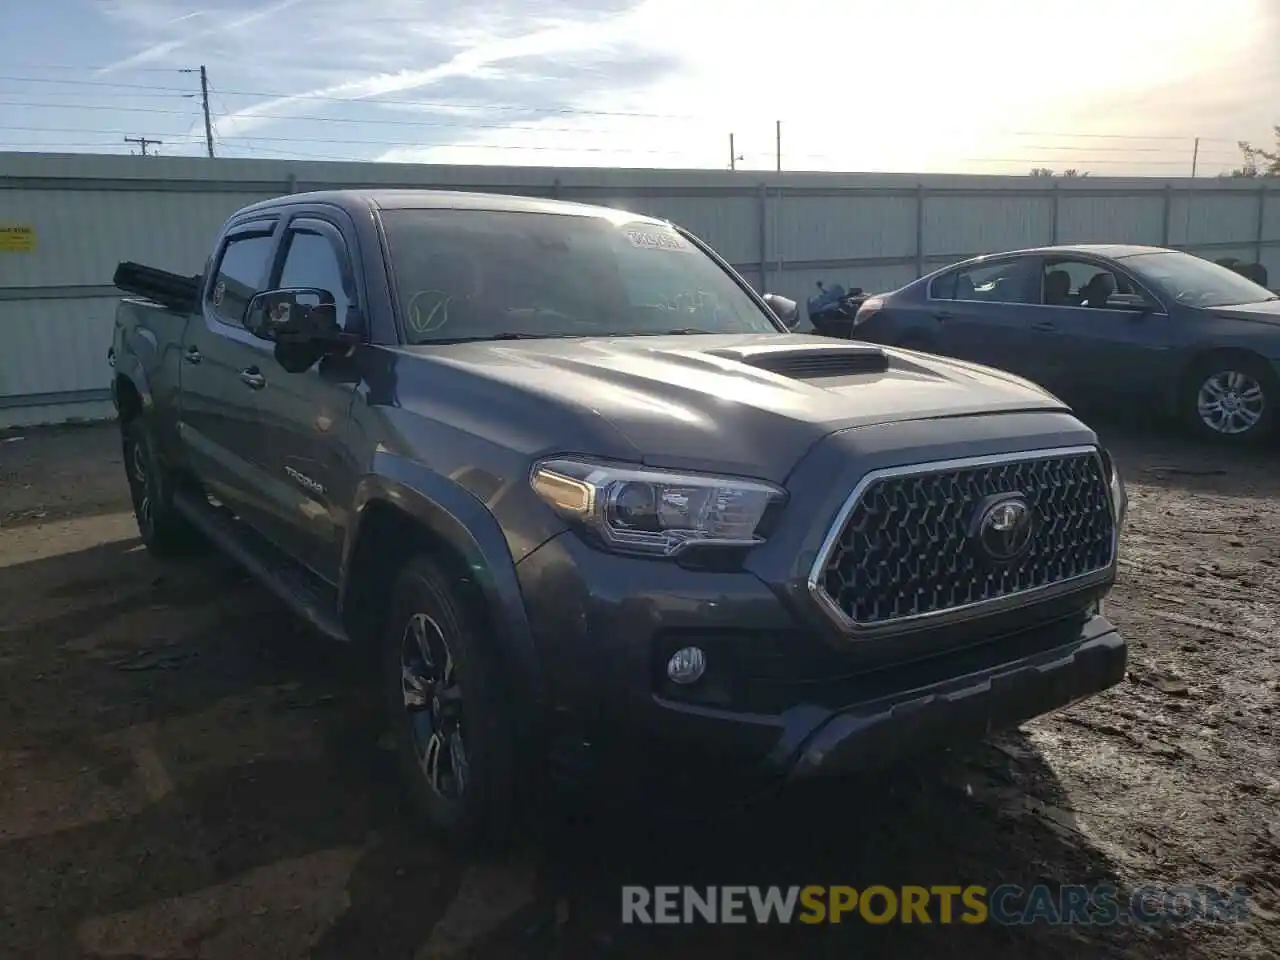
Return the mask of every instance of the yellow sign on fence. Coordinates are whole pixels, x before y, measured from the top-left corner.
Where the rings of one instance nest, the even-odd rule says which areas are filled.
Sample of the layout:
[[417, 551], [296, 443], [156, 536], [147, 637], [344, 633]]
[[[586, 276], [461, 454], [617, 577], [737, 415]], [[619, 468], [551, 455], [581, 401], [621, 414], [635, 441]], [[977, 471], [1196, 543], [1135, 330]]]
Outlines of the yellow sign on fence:
[[34, 252], [36, 236], [34, 227], [29, 225], [0, 224], [0, 252], [10, 252], [25, 253]]

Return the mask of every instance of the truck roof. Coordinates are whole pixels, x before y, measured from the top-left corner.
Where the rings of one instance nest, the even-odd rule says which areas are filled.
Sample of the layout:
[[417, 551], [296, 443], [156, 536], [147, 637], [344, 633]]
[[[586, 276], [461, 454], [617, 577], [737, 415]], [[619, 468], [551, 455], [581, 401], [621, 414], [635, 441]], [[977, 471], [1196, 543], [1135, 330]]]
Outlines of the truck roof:
[[319, 191], [285, 195], [256, 203], [242, 209], [240, 213], [257, 212], [297, 203], [326, 203], [354, 213], [371, 208], [378, 210], [413, 209], [438, 209], [536, 213], [605, 218], [617, 223], [628, 222], [664, 223], [662, 219], [613, 208], [552, 199], [505, 194], [426, 189], [350, 189]]

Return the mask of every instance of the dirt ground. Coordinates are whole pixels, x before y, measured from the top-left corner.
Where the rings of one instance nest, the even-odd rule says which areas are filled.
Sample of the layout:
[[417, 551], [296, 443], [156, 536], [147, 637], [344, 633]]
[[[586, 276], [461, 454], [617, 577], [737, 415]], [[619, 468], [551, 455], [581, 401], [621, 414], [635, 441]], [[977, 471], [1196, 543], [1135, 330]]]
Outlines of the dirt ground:
[[[1128, 481], [1132, 506], [1111, 613], [1132, 644], [1130, 677], [1106, 694], [966, 753], [851, 786], [794, 796], [727, 818], [677, 826], [644, 818], [556, 828], [501, 861], [467, 862], [437, 846], [405, 815], [381, 735], [375, 695], [353, 670], [349, 654], [314, 638], [265, 593], [217, 558], [161, 567], [140, 549], [127, 503], [113, 425], [0, 436], [0, 958], [652, 957], [894, 956], [910, 948], [931, 957], [1263, 958], [1280, 956], [1280, 647], [1280, 456], [1221, 454], [1171, 439], [1104, 430]], [[1144, 884], [1248, 888], [1251, 914], [1246, 922], [1142, 926], [887, 926], [640, 928], [619, 925], [620, 884], [1006, 884], [1112, 883], [1127, 893]]]

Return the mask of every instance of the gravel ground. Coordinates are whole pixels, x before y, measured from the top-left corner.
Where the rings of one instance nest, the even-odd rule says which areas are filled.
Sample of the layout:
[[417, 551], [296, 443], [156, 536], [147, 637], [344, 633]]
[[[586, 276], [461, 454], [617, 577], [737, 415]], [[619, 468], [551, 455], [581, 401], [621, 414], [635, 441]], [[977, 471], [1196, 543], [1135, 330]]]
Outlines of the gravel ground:
[[[647, 818], [584, 826], [561, 824], [502, 861], [465, 861], [435, 845], [405, 816], [381, 737], [375, 694], [360, 681], [348, 654], [314, 638], [265, 593], [217, 558], [161, 567], [141, 551], [129, 513], [113, 425], [0, 435], [0, 956], [17, 958], [578, 957], [890, 956], [911, 948], [939, 957], [1259, 958], [1280, 956], [1280, 766], [1277, 755], [1280, 660], [1276, 644], [1280, 597], [1280, 457], [1221, 453], [1126, 432], [1108, 434], [1130, 487], [1132, 507], [1111, 614], [1133, 644], [1129, 680], [1106, 694], [966, 753], [853, 786], [800, 795], [714, 822], [677, 827]], [[892, 926], [621, 928], [617, 920], [621, 883], [1002, 884], [1067, 883], [1246, 886], [1252, 902], [1248, 921], [1158, 926]]]

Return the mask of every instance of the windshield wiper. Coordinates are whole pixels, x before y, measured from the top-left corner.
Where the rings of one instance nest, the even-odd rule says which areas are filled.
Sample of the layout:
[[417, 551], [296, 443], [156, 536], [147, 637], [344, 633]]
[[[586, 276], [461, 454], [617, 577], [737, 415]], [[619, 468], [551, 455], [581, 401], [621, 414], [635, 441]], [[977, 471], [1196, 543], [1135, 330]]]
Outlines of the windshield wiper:
[[424, 341], [420, 345], [450, 344], [476, 342], [556, 338], [561, 334], [537, 334], [510, 332], [501, 332], [495, 334], [448, 338], [443, 338]]
[[541, 334], [509, 332], [463, 337], [432, 339], [417, 345], [436, 345], [479, 342], [537, 339], [565, 339], [574, 338], [688, 335], [714, 335], [717, 331], [688, 327], [654, 331], [602, 331], [590, 333], [555, 333]]

